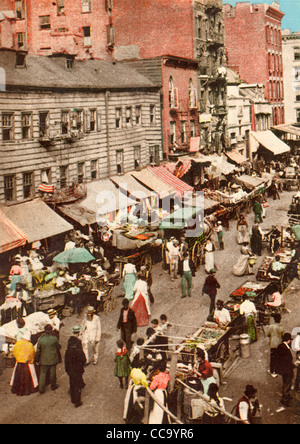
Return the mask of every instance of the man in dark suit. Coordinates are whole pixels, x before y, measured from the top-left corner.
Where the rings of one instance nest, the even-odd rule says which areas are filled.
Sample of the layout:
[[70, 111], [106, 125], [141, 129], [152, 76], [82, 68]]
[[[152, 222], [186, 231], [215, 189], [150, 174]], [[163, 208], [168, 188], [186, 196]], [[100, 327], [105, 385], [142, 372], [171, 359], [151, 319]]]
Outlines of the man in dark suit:
[[123, 302], [123, 306], [121, 310], [119, 320], [117, 325], [117, 329], [121, 331], [121, 338], [125, 343], [129, 353], [132, 347], [132, 342], [131, 338], [132, 334], [136, 333], [137, 329], [137, 323], [134, 311], [129, 307], [129, 300], [124, 298]]
[[282, 376], [283, 383], [281, 404], [287, 407], [289, 406], [292, 399], [291, 392], [292, 385], [294, 374], [294, 370], [295, 366], [293, 360], [293, 356], [291, 348], [292, 337], [289, 333], [285, 333], [283, 337], [282, 344], [279, 345], [277, 349], [277, 373]]
[[46, 377], [48, 370], [50, 374], [50, 382], [52, 391], [56, 390], [58, 386], [56, 382], [56, 368], [57, 364], [61, 361], [60, 352], [61, 346], [56, 336], [52, 334], [53, 330], [51, 325], [46, 325], [44, 334], [40, 338], [37, 345], [36, 359], [36, 363], [40, 364], [39, 389], [40, 394], [45, 393]]

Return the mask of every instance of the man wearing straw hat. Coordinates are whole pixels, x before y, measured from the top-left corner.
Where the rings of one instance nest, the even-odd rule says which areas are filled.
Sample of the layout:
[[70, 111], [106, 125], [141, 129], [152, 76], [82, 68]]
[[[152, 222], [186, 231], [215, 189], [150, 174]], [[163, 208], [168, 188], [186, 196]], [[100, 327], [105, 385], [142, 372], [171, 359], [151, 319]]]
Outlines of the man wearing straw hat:
[[90, 306], [87, 311], [87, 315], [82, 330], [82, 338], [83, 350], [85, 354], [87, 362], [87, 366], [91, 362], [90, 355], [91, 350], [93, 357], [93, 363], [95, 366], [98, 362], [99, 350], [99, 345], [101, 337], [101, 327], [100, 318], [96, 314], [94, 307]]

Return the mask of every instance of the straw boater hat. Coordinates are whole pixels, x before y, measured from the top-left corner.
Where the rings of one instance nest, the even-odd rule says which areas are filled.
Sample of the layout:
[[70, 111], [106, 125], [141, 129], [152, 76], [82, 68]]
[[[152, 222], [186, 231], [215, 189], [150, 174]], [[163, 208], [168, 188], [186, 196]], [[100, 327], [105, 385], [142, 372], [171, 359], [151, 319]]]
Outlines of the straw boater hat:
[[55, 316], [56, 314], [57, 316], [57, 311], [53, 309], [51, 309], [47, 311], [47, 313], [50, 318]]
[[95, 310], [93, 306], [89, 306], [87, 310], [87, 314], [89, 315], [90, 314], [94, 314], [95, 312]]

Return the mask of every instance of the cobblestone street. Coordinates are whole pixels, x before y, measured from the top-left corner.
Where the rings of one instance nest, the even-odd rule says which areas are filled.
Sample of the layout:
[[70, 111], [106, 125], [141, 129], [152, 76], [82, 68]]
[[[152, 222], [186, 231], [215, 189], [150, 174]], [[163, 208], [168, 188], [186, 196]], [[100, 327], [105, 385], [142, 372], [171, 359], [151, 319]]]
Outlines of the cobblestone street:
[[[27, 424], [73, 424], [77, 423], [94, 424], [124, 424], [122, 417], [125, 392], [120, 389], [117, 379], [113, 376], [115, 348], [119, 333], [116, 328], [122, 301], [121, 288], [115, 290], [118, 296], [116, 309], [109, 315], [101, 314], [102, 334], [99, 362], [97, 366], [88, 366], [84, 376], [86, 387], [83, 392], [83, 406], [79, 409], [75, 409], [70, 401], [68, 393], [68, 378], [61, 363], [58, 368], [59, 389], [53, 393], [48, 389], [44, 395], [35, 394], [25, 398], [19, 398], [11, 394], [9, 385], [12, 369], [6, 368], [0, 379], [0, 395], [2, 402], [0, 417], [0, 423]], [[263, 406], [263, 423], [297, 423], [296, 410], [292, 408], [280, 413], [275, 412], [280, 406], [281, 378], [274, 380], [267, 373], [269, 359], [268, 342], [259, 330], [259, 341], [251, 347], [251, 359], [240, 360], [240, 365], [225, 380], [220, 390], [221, 396], [232, 399], [232, 402], [226, 401], [226, 408], [229, 413], [243, 393], [246, 384], [252, 384], [258, 388], [258, 397]], [[206, 274], [203, 267], [198, 272], [193, 284], [192, 298], [180, 299], [180, 279], [172, 283], [160, 264], [155, 264], [153, 272], [153, 293], [156, 301], [152, 306], [152, 318], [159, 318], [163, 312], [168, 316], [169, 321], [199, 328], [206, 320], [209, 308], [209, 300], [201, 298], [201, 291]], [[230, 293], [241, 285], [247, 277], [236, 277], [232, 275], [232, 267], [236, 263], [240, 248], [236, 241], [236, 221], [231, 221], [229, 231], [224, 233], [225, 250], [215, 252], [218, 269], [217, 277], [222, 286], [218, 296], [226, 302]], [[270, 200], [270, 207], [262, 227], [271, 227], [275, 222], [278, 226], [287, 222], [287, 212], [293, 193], [284, 192], [281, 196], [281, 200]], [[284, 316], [283, 323], [288, 332], [297, 325], [297, 317], [299, 320], [300, 308], [292, 301], [286, 301], [292, 313]], [[64, 319], [64, 326], [61, 332], [62, 356], [64, 354], [71, 327], [83, 320], [83, 313], [79, 319], [75, 316]], [[146, 328], [137, 331], [135, 338], [144, 337]], [[250, 227], [253, 221], [253, 214], [249, 214], [247, 217]], [[256, 266], [260, 266], [263, 256]]]

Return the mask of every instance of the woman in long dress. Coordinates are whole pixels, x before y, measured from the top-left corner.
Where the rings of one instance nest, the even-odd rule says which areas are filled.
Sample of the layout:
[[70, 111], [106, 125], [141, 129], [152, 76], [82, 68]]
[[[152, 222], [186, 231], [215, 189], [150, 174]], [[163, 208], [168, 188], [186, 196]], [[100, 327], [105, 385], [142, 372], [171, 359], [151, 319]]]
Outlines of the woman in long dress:
[[137, 272], [136, 268], [134, 264], [129, 262], [124, 266], [123, 275], [123, 288], [124, 294], [126, 299], [131, 300], [134, 298], [134, 288], [137, 281]]
[[13, 355], [16, 360], [16, 364], [14, 368], [10, 383], [12, 393], [21, 396], [29, 395], [36, 392], [38, 385], [38, 381], [37, 377], [34, 363], [35, 357], [35, 349], [31, 341], [31, 334], [29, 330], [26, 330], [21, 340], [16, 343], [13, 350]]
[[240, 218], [237, 224], [237, 230], [238, 232], [237, 241], [239, 245], [250, 242], [250, 238], [248, 222], [243, 214], [242, 215], [241, 213]]
[[215, 262], [214, 253], [215, 249], [214, 245], [211, 240], [208, 240], [205, 247], [205, 269], [208, 274], [209, 274], [212, 269], [216, 269]]
[[150, 316], [151, 315], [150, 302], [148, 291], [148, 286], [146, 281], [144, 277], [140, 276], [135, 285], [134, 290], [135, 294], [134, 298], [131, 302], [131, 307], [135, 314], [137, 322], [137, 327], [143, 327], [148, 325]]
[[234, 267], [233, 268], [233, 274], [236, 276], [240, 276], [253, 274], [251, 271], [250, 262], [249, 264], [249, 259], [252, 255], [252, 253], [249, 247], [249, 243], [244, 243], [241, 249], [241, 255], [238, 261]]

